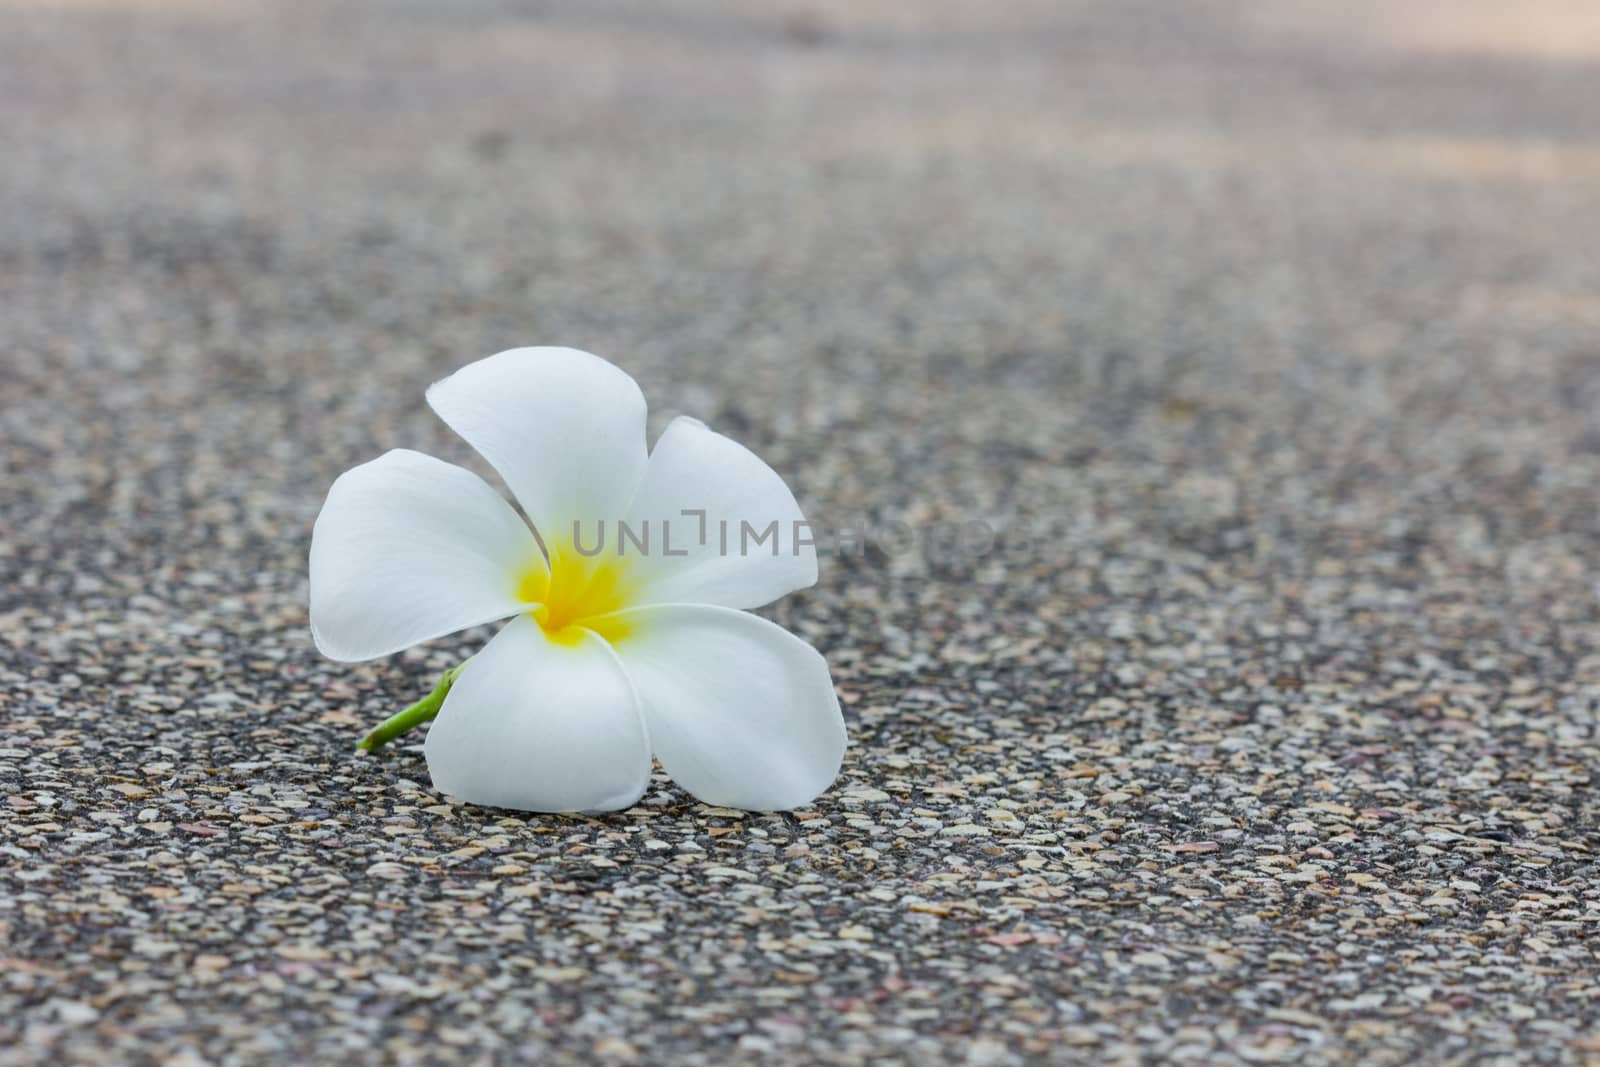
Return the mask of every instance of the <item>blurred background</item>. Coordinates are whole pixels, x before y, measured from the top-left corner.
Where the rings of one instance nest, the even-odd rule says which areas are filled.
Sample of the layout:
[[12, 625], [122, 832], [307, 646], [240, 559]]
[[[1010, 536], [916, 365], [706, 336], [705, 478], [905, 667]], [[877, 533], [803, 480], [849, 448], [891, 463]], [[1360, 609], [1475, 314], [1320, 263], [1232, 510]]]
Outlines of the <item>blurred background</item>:
[[789, 449], [809, 507], [925, 520], [945, 513], [1099, 515], [1156, 506], [1202, 548], [1269, 552], [1273, 532], [1315, 537], [1344, 522], [1379, 537], [1449, 515], [1486, 527], [1520, 520], [1493, 495], [1529, 492], [1528, 463], [1559, 483], [1570, 445], [1588, 465], [1600, 442], [1580, 430], [1600, 399], [1592, 372], [1600, 165], [1595, 100], [1600, 11], [1583, 1], [1253, 4], [1228, 2], [870, 3], [201, 3], [184, 0], [6, 0], [0, 7], [0, 187], [8, 487], [27, 496], [36, 540], [70, 516], [167, 550], [217, 539], [275, 555], [334, 474], [381, 447], [449, 442], [418, 404], [421, 386], [474, 357], [521, 343], [570, 343], [615, 359], [641, 379], [660, 416], [694, 410], [762, 450]]
[[[988, 1034], [992, 1062], [1071, 1046], [1231, 1063], [1215, 1049], [1402, 1063], [1432, 1051], [1580, 1039], [1594, 952], [1558, 923], [1518, 942], [1531, 894], [1593, 908], [1595, 812], [1586, 796], [1600, 668], [1593, 560], [1600, 543], [1600, 5], [1590, 0], [833, 2], [0, 0], [0, 728], [0, 788], [14, 804], [1, 942], [46, 968], [13, 970], [0, 1032], [86, 1057], [166, 1033], [162, 1005], [186, 1002], [199, 1049], [330, 1055], [347, 1042], [394, 1038], [405, 1010], [429, 1033], [468, 1017], [492, 979], [507, 999], [456, 1035], [480, 1052], [551, 1040], [589, 1063], [604, 1040], [772, 1042], [795, 1025], [841, 1060], [890, 1032], [926, 1061]], [[747, 443], [790, 480], [809, 515], [828, 522], [1052, 521], [1026, 552], [956, 560], [881, 551], [834, 561], [779, 616], [829, 655], [855, 740], [839, 788], [800, 824], [771, 816], [707, 837], [708, 816], [666, 785], [612, 823], [542, 823], [441, 806], [414, 743], [358, 761], [353, 740], [478, 646], [479, 633], [357, 668], [321, 662], [305, 631], [305, 555], [312, 521], [335, 475], [394, 446], [483, 467], [424, 407], [425, 385], [477, 357], [520, 344], [574, 345], [608, 357], [641, 381], [655, 430], [685, 411]], [[485, 922], [526, 923], [530, 955], [589, 966], [564, 922], [621, 923], [630, 891], [684, 936], [633, 940], [661, 1002], [592, 970], [553, 993], [503, 958], [474, 953]], [[732, 938], [721, 882], [673, 863], [748, 865], [767, 937], [853, 933], [815, 988], [772, 977], [772, 952]], [[261, 985], [284, 942], [375, 973], [426, 974], [437, 999], [374, 1015], [361, 977]], [[611, 850], [628, 875], [616, 899], [548, 887], [591, 870], [584, 850]], [[1359, 1031], [1353, 989], [1418, 1013], [1417, 1029]], [[491, 864], [520, 853], [547, 897], [492, 896]], [[1254, 854], [1293, 856], [1302, 876], [1264, 911]], [[973, 912], [907, 910], [902, 900], [980, 899], [978, 885], [1014, 887]], [[1304, 893], [1354, 870], [1397, 895]], [[58, 997], [118, 1015], [120, 1030], [79, 1030]], [[366, 911], [369, 892], [415, 915], [404, 939]], [[119, 969], [156, 935], [175, 947], [133, 978]], [[374, 864], [433, 872], [384, 896]], [[1140, 972], [1126, 961], [1159, 948], [1190, 969]], [[791, 875], [835, 896], [759, 898]], [[1419, 904], [1474, 885], [1469, 911]], [[1301, 1014], [1259, 1027], [1262, 1004]]]

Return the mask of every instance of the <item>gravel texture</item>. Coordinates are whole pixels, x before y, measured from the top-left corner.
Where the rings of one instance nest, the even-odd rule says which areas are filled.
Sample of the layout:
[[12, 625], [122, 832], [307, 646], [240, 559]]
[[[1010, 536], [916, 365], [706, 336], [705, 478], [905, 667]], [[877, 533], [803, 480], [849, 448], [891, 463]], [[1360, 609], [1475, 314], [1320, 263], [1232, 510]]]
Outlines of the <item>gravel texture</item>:
[[[1600, 22], [1585, 3], [1030, 3], [350, 2], [0, 1], [0, 984], [0, 1063], [1092, 1063], [1573, 1063], [1600, 1058], [1597, 550], [1600, 546]], [[353, 752], [358, 736], [482, 644], [481, 630], [371, 665], [325, 663], [310, 646], [304, 604], [309, 527], [334, 476], [392, 446], [415, 447], [482, 468], [422, 404], [424, 386], [473, 358], [521, 343], [570, 343], [614, 358], [646, 388], [654, 430], [687, 411], [748, 443], [788, 476], [812, 516], [881, 534], [866, 550], [827, 557], [820, 584], [774, 611], [830, 657], [853, 736], [841, 780], [813, 807], [783, 815], [700, 807], [660, 776], [638, 808], [610, 817], [527, 817], [457, 804], [431, 790], [417, 734], [373, 757]], [[1004, 543], [953, 551], [933, 535], [968, 520], [1006, 529]]]

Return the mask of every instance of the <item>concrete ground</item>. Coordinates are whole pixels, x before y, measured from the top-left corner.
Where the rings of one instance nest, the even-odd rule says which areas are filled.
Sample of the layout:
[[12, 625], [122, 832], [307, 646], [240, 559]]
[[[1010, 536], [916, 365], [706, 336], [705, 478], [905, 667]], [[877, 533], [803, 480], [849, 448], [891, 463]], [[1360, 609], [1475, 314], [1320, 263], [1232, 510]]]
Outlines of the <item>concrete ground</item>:
[[[185, 0], [0, 0], [0, 1017], [0, 1063], [1299, 1063], [1569, 1063], [1600, 1058], [1597, 549], [1600, 545], [1600, 15], [1583, 0], [1163, 4], [1152, 0], [701, 3], [688, 0], [274, 3]], [[357, 737], [483, 643], [483, 630], [360, 667], [324, 662], [307, 635], [305, 560], [310, 525], [335, 475], [395, 445], [476, 463], [422, 403], [425, 385], [475, 357], [523, 343], [576, 344], [615, 359], [645, 386], [655, 428], [688, 411], [748, 443], [786, 475], [819, 522], [914, 532], [824, 560], [820, 584], [775, 612], [829, 655], [853, 735], [841, 780], [811, 808], [774, 816], [704, 808], [660, 777], [639, 807], [608, 818], [528, 817], [454, 803], [431, 789], [417, 734], [373, 757], [353, 752]]]

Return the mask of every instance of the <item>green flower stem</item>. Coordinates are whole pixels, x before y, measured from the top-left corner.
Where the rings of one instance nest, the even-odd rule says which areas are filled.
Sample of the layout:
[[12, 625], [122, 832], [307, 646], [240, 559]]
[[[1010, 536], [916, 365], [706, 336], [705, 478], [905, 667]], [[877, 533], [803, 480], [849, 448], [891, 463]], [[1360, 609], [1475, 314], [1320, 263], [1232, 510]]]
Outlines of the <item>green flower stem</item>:
[[428, 695], [402, 711], [394, 715], [372, 730], [358, 744], [358, 750], [373, 751], [418, 726], [436, 717], [454, 682], [465, 667], [463, 663], [445, 671], [436, 686]]

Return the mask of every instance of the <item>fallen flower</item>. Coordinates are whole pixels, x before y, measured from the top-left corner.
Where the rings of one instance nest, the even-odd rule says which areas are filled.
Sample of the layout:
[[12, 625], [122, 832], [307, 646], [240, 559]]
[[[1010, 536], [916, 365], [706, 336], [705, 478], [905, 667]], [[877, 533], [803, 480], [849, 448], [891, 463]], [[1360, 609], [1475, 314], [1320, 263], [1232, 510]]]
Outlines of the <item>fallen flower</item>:
[[[334, 483], [315, 525], [310, 554], [310, 612], [313, 637], [322, 653], [341, 662], [372, 659], [479, 624], [511, 619], [479, 653], [448, 673], [434, 693], [371, 735], [371, 746], [436, 715], [423, 749], [435, 787], [468, 802], [533, 811], [617, 810], [637, 802], [649, 781], [652, 751], [676, 782], [709, 805], [778, 811], [808, 803], [835, 779], [847, 737], [826, 661], [806, 642], [748, 611], [815, 582], [818, 570], [799, 507], [782, 479], [750, 451], [690, 418], [675, 419], [646, 453], [644, 396], [629, 375], [594, 355], [563, 347], [508, 350], [467, 366], [427, 390], [432, 409], [498, 470], [533, 525], [475, 473], [417, 452], [397, 449], [347, 472]], [[797, 531], [791, 544], [728, 542], [709, 530], [771, 529]], [[620, 532], [614, 544], [589, 545], [606, 519]]]

